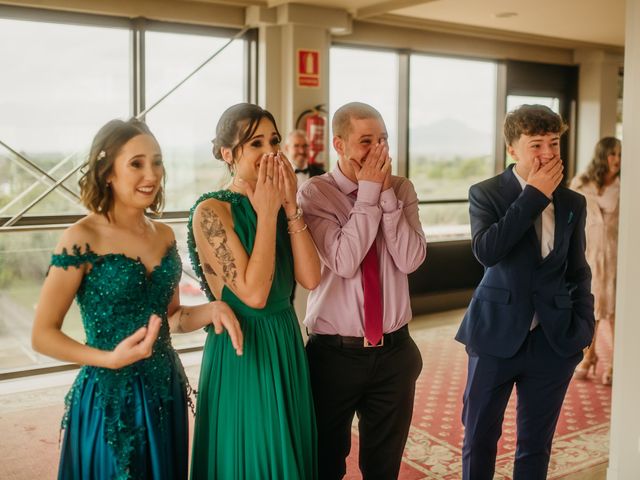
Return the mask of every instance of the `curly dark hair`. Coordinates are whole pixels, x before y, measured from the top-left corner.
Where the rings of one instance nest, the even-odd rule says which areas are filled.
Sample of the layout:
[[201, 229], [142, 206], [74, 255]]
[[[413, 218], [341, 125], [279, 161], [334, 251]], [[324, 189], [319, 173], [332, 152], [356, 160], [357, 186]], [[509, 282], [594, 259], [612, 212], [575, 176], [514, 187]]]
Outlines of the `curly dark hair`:
[[509, 146], [519, 139], [521, 135], [542, 135], [550, 133], [557, 133], [561, 135], [568, 130], [568, 125], [563, 121], [562, 117], [554, 112], [548, 107], [541, 105], [531, 105], [525, 104], [506, 114], [503, 132], [506, 145]]
[[584, 183], [589, 182], [594, 182], [600, 190], [604, 186], [605, 178], [609, 171], [608, 156], [615, 152], [616, 147], [621, 147], [621, 141], [614, 137], [605, 137], [597, 142], [592, 159], [585, 173], [580, 176], [580, 180]]
[[240, 103], [230, 107], [224, 111], [219, 120], [216, 127], [216, 136], [213, 141], [213, 154], [216, 159], [223, 160], [221, 148], [231, 148], [233, 159], [237, 158], [238, 151], [252, 138], [256, 131], [260, 122], [263, 118], [267, 118], [273, 125], [279, 138], [281, 138], [276, 122], [272, 114], [268, 111], [257, 105], [248, 103]]
[[[108, 184], [107, 179], [112, 172], [115, 159], [124, 145], [133, 138], [139, 135], [145, 134], [155, 138], [145, 123], [134, 118], [127, 121], [117, 119], [109, 121], [98, 131], [93, 140], [88, 157], [87, 166], [79, 182], [82, 203], [89, 211], [104, 215], [108, 218], [114, 200], [112, 191]], [[160, 213], [164, 205], [165, 170], [163, 166], [163, 176], [162, 185], [149, 209], [156, 214]]]

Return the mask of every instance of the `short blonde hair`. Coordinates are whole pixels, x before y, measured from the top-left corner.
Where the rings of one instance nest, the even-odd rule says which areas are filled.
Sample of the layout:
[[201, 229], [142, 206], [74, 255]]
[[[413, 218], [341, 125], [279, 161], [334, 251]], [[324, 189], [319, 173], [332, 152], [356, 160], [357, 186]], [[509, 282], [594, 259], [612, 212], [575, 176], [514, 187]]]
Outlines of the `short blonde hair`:
[[335, 113], [332, 120], [333, 135], [345, 139], [347, 138], [351, 131], [351, 119], [369, 119], [373, 118], [378, 119], [384, 123], [384, 121], [379, 111], [373, 107], [367, 104], [359, 102], [351, 102], [340, 107]]

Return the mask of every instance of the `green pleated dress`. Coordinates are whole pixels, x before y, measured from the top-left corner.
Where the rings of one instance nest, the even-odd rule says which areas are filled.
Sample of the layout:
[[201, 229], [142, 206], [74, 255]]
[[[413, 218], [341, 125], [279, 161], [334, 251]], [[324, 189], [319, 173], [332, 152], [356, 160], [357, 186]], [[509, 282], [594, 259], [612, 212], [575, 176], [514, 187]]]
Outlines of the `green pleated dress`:
[[[237, 356], [227, 333], [218, 335], [210, 328], [205, 343], [198, 390], [191, 470], [192, 480], [211, 479], [229, 480], [238, 479], [317, 479], [316, 429], [308, 366], [297, 319], [290, 300], [294, 279], [291, 247], [284, 214], [281, 210], [278, 220], [274, 279], [265, 309], [254, 309], [246, 305], [225, 286], [221, 297], [234, 311], [240, 322], [244, 337], [243, 356]], [[188, 243], [193, 266], [209, 299], [215, 299], [206, 283], [195, 244], [192, 223], [194, 210], [200, 202], [212, 197], [230, 203], [235, 231], [248, 254], [253, 250], [257, 221], [256, 215], [247, 197], [227, 190], [204, 194], [192, 208], [188, 228]]]

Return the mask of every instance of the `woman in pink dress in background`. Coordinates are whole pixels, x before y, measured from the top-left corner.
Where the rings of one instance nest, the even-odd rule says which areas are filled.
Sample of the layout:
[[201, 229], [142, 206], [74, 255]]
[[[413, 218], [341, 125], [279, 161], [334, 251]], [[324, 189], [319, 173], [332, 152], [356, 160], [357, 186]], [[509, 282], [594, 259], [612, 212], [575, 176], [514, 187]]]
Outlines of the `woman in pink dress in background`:
[[[621, 141], [613, 137], [604, 137], [596, 145], [593, 158], [586, 171], [572, 180], [570, 188], [584, 195], [587, 201], [586, 236], [587, 242], [586, 257], [592, 271], [592, 291], [595, 301], [595, 310], [596, 328], [592, 345], [584, 352], [584, 358], [575, 371], [575, 378], [587, 378], [591, 372], [595, 377], [598, 358], [596, 351], [596, 342], [599, 337], [597, 333], [602, 320], [610, 326], [613, 338], [615, 314], [615, 307], [619, 203], [621, 156]], [[612, 381], [612, 368], [610, 367], [601, 375], [601, 380], [604, 385], [610, 385]]]

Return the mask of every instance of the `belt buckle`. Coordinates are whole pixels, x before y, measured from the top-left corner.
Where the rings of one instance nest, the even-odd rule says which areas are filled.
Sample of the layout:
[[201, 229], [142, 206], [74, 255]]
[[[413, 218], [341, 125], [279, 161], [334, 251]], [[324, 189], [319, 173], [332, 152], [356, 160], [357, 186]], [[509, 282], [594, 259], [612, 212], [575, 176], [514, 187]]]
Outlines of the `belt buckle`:
[[384, 344], [384, 334], [381, 338], [380, 343], [379, 343], [375, 345], [369, 342], [367, 338], [365, 337], [363, 337], [363, 347], [366, 348], [375, 348], [382, 347]]

